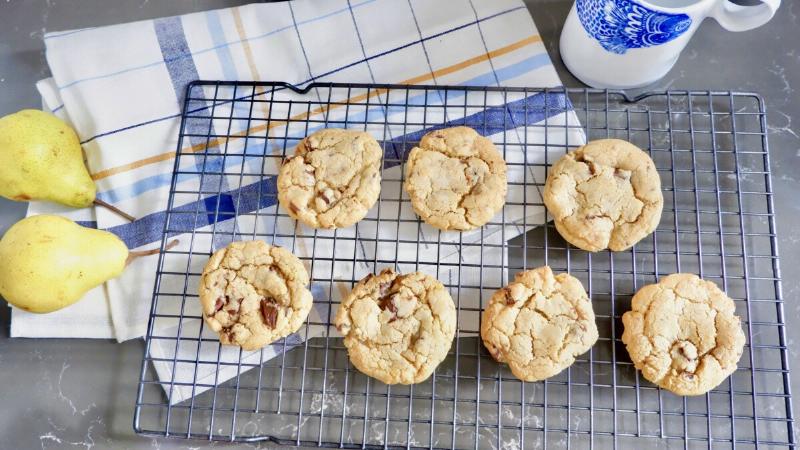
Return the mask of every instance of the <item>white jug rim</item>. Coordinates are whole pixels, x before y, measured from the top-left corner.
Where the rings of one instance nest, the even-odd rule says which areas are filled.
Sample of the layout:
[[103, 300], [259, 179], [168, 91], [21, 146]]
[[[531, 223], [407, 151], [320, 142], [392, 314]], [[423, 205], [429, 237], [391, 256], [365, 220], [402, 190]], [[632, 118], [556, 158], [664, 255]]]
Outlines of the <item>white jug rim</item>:
[[656, 3], [651, 0], [628, 0], [653, 10], [672, 13], [690, 13], [696, 10], [706, 9], [708, 6], [725, 0], [684, 0], [680, 6], [669, 6], [661, 4], [663, 2], [658, 2]]

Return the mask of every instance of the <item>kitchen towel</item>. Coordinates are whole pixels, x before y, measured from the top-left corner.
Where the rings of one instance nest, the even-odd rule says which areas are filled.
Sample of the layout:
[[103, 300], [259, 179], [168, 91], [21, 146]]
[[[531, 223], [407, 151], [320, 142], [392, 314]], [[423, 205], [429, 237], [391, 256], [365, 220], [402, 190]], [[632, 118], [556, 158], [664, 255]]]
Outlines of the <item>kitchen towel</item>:
[[[139, 218], [135, 223], [127, 223], [107, 210], [97, 209], [97, 226], [117, 233], [133, 249], [155, 248], [159, 244], [174, 161], [180, 110], [187, 82], [199, 79], [279, 80], [301, 85], [314, 81], [383, 82], [415, 84], [553, 86], [560, 84], [526, 7], [519, 0], [467, 0], [442, 3], [432, 0], [366, 0], [358, 1], [303, 1], [254, 5], [106, 27], [45, 34], [47, 57], [60, 101], [52, 109], [64, 109], [78, 132], [87, 154], [87, 162], [98, 187], [98, 197]], [[116, 338], [121, 341], [144, 335], [147, 324], [157, 257], [137, 259], [120, 278], [107, 282], [108, 300]], [[522, 128], [529, 123], [511, 122], [515, 130], [483, 130], [491, 138], [501, 131], [508, 137], [516, 132], [541, 133], [527, 141], [578, 144], [583, 140], [579, 131], [544, 138], [544, 128]], [[196, 224], [199, 230], [217, 229], [226, 232], [251, 225], [231, 220], [217, 222], [210, 213], [208, 222]], [[553, 117], [530, 117], [531, 122], [579, 124], [573, 115], [553, 107]], [[530, 227], [545, 220], [542, 207], [524, 210]], [[185, 375], [171, 372], [171, 367], [155, 365], [161, 379], [183, 381]], [[171, 361], [176, 352], [174, 343], [165, 347], [153, 346], [151, 351]], [[337, 291], [313, 286], [315, 299], [328, 300]], [[523, 230], [518, 227], [503, 234], [487, 229], [484, 234], [509, 239]], [[526, 149], [534, 160], [545, 151], [542, 144]], [[324, 331], [302, 329], [293, 342]], [[204, 262], [197, 258], [181, 267], [197, 271]], [[155, 324], [157, 331], [169, 334], [175, 323]], [[172, 306], [197, 309], [194, 297]], [[268, 359], [282, 350], [270, 347], [257, 357]], [[199, 242], [210, 252], [225, 242]], [[182, 181], [188, 189], [198, 187], [196, 178]], [[214, 382], [221, 382], [232, 374], [214, 374]], [[184, 295], [196, 293], [196, 286], [182, 287]], [[170, 398], [174, 402], [192, 393], [181, 392]], [[312, 322], [329, 312], [314, 310]], [[549, 101], [568, 107], [562, 96]], [[179, 238], [179, 249], [188, 247], [188, 240]], [[238, 187], [229, 180], [222, 179], [223, 186]], [[530, 203], [541, 203], [534, 192]], [[532, 174], [540, 183], [544, 173]], [[57, 96], [42, 89], [45, 98]], [[348, 266], [347, 278], [356, 270]], [[332, 278], [343, 278], [336, 271]]]

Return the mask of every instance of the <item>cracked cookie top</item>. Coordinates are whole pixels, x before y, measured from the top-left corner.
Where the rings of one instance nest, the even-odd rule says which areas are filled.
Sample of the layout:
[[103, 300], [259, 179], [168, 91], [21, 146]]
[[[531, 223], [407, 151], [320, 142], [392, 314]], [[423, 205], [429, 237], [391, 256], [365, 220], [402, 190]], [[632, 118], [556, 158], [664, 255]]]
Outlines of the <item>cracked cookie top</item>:
[[404, 186], [410, 197], [414, 210], [426, 223], [443, 230], [470, 230], [480, 227], [489, 221], [504, 205], [507, 189], [506, 164], [501, 154], [489, 140], [468, 127], [454, 127], [430, 132], [423, 136], [418, 146], [410, 151], [406, 165], [406, 178]]
[[456, 312], [452, 298], [443, 285], [433, 277], [419, 272], [402, 275], [390, 269], [384, 269], [379, 275], [370, 274], [356, 284], [352, 291], [339, 307], [335, 320], [335, 326], [342, 335], [351, 361], [358, 370], [387, 384], [411, 384], [425, 381], [445, 358], [455, 335], [456, 323]]
[[700, 395], [714, 388], [735, 371], [743, 350], [745, 339], [739, 317], [735, 315], [735, 303], [713, 283], [701, 279], [693, 274], [677, 273], [663, 278], [656, 284], [647, 285], [636, 292], [632, 300], [632, 308], [622, 316], [624, 330], [622, 339], [636, 368], [640, 370], [646, 379], [679, 395]]
[[588, 351], [599, 337], [591, 302], [579, 280], [565, 272], [555, 276], [548, 265], [518, 273], [513, 283], [495, 293], [482, 314], [481, 335], [485, 346], [496, 361], [507, 363], [515, 376], [524, 381], [536, 381], [546, 379], [559, 373], [575, 361], [575, 357]]
[[276, 246], [271, 246], [262, 241], [242, 241], [230, 243], [227, 247], [214, 252], [204, 269], [200, 281], [199, 296], [205, 321], [219, 335], [222, 344], [241, 346], [245, 350], [255, 350], [297, 331], [307, 318], [312, 305], [312, 295], [308, 289], [309, 275], [299, 259], [287, 250]]
[[608, 248], [614, 251], [621, 251], [630, 247], [655, 230], [660, 220], [663, 204], [660, 179], [652, 159], [644, 152], [629, 142], [617, 139], [603, 139], [591, 142], [561, 157], [552, 168], [547, 178], [543, 195], [545, 205], [554, 218], [557, 230], [570, 243], [582, 249], [594, 252]]
[[300, 141], [295, 150], [295, 154], [284, 161], [278, 176], [278, 196], [281, 206], [286, 209], [291, 217], [313, 228], [338, 228], [350, 226], [362, 219], [377, 200], [380, 192], [382, 148], [367, 132], [331, 128], [317, 131]]

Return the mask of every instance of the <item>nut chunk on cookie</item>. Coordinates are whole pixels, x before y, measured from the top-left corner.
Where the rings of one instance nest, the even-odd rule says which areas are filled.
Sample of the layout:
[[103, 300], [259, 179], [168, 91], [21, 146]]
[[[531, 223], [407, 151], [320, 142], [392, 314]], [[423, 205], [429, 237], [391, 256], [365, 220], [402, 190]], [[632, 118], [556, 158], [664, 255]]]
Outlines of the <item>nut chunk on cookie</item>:
[[199, 296], [205, 321], [219, 335], [222, 344], [237, 345], [246, 350], [255, 350], [297, 331], [305, 321], [312, 306], [312, 296], [308, 288], [309, 276], [300, 260], [290, 252], [280, 247], [269, 245], [262, 241], [243, 241], [230, 243], [226, 248], [216, 251], [205, 266], [200, 281]]
[[366, 132], [341, 129], [322, 129], [299, 141], [293, 156], [287, 158], [280, 169], [277, 182], [279, 203], [292, 217], [313, 228], [338, 228], [350, 226], [362, 219], [377, 200], [380, 192], [382, 149], [375, 139]]
[[432, 131], [424, 135], [418, 145], [410, 151], [406, 165], [406, 179], [404, 186], [410, 197], [412, 206], [421, 219], [430, 225], [443, 230], [470, 230], [483, 226], [504, 206], [507, 189], [507, 168], [502, 156], [489, 139], [479, 135], [475, 130], [467, 127], [456, 127]]
[[515, 376], [524, 381], [538, 381], [554, 376], [572, 364], [577, 356], [588, 351], [599, 337], [591, 302], [579, 280], [571, 275], [564, 273], [555, 276], [548, 265], [517, 274], [513, 283], [495, 293], [483, 313], [481, 328], [481, 336], [486, 347], [496, 361], [507, 363]]
[[622, 339], [636, 368], [641, 370], [646, 379], [679, 395], [701, 395], [714, 388], [735, 371], [743, 350], [745, 338], [733, 301], [713, 283], [700, 279], [697, 275], [678, 273], [663, 278], [656, 284], [648, 285], [637, 291], [632, 300], [632, 309], [623, 315], [624, 330]]
[[352, 291], [339, 307], [335, 320], [335, 326], [342, 335], [351, 361], [358, 370], [387, 384], [411, 384], [425, 381], [445, 358], [454, 338], [456, 327], [456, 312], [452, 298], [443, 285], [433, 277], [419, 272], [401, 275], [389, 268], [376, 275], [371, 274], [357, 283]]
[[595, 252], [608, 248], [613, 251], [622, 251], [630, 247], [655, 230], [660, 220], [663, 206], [660, 179], [652, 159], [643, 151], [629, 142], [617, 139], [603, 139], [591, 142], [565, 155], [554, 164], [546, 180], [543, 199], [548, 211], [552, 214], [557, 230], [570, 243], [584, 250]]

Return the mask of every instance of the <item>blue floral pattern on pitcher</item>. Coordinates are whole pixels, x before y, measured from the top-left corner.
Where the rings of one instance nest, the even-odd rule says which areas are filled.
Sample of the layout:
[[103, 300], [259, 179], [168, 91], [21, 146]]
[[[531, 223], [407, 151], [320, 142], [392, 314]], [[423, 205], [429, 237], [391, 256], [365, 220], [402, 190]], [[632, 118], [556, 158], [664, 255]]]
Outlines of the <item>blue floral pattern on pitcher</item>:
[[624, 54], [628, 49], [648, 47], [660, 45], [673, 40], [688, 30], [692, 22], [691, 18], [685, 14], [675, 14], [652, 10], [630, 0], [577, 0], [577, 10], [579, 19], [586, 31], [602, 45], [608, 51], [619, 54]]

